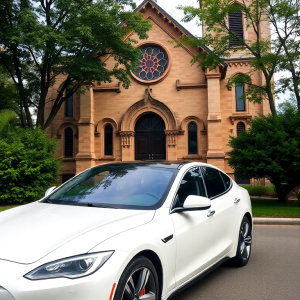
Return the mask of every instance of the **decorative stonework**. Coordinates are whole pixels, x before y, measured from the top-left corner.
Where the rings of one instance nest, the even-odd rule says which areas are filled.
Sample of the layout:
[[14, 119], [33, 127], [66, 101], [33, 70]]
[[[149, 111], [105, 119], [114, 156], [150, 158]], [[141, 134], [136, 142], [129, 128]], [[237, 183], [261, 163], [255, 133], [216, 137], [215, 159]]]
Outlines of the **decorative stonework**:
[[134, 132], [135, 123], [141, 115], [151, 112], [158, 114], [165, 122], [166, 130], [178, 130], [177, 126], [177, 122], [173, 113], [164, 103], [153, 98], [150, 87], [147, 87], [145, 98], [133, 104], [127, 111], [124, 115], [122, 120], [121, 125], [120, 131], [130, 131]]
[[131, 145], [131, 137], [134, 137], [135, 133], [132, 131], [119, 131], [119, 133], [121, 137], [121, 143], [122, 147], [128, 147], [128, 149]]
[[252, 115], [232, 115], [231, 117], [230, 115], [231, 124], [234, 125], [234, 122], [237, 120], [246, 120], [246, 121], [248, 125], [251, 119], [252, 119]]
[[240, 61], [236, 62], [230, 62], [228, 63], [229, 67], [239, 67], [244, 65], [247, 66], [251, 63], [248, 61]]
[[114, 119], [110, 118], [105, 118], [100, 121], [99, 121], [95, 127], [95, 137], [99, 137], [106, 124], [109, 124], [113, 126], [114, 132], [117, 132], [118, 128], [117, 122]]
[[177, 135], [179, 134], [179, 130], [165, 130], [165, 133], [167, 137], [167, 143], [169, 147], [175, 147], [177, 144]]
[[72, 128], [74, 137], [77, 138], [78, 138], [78, 128], [75, 124], [68, 122], [61, 124], [57, 132], [57, 138], [60, 139], [61, 139], [63, 131], [68, 127]]

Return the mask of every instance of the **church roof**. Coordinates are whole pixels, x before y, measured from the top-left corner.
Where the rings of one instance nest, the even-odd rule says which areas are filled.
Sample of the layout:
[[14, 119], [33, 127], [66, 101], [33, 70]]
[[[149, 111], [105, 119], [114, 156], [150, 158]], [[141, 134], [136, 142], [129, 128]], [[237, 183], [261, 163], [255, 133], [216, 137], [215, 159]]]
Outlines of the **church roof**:
[[[141, 10], [147, 3], [149, 3], [159, 11], [168, 19], [172, 22], [171, 23], [183, 32], [183, 33], [191, 38], [197, 38], [192, 34], [178, 22], [163, 9], [154, 1], [152, 0], [144, 0], [135, 10], [135, 12], [137, 12]], [[228, 65], [224, 60], [220, 59], [219, 60], [220, 62], [224, 67], [222, 74], [222, 78], [225, 78], [226, 73]], [[214, 53], [213, 52], [211, 49], [204, 45], [201, 45], [201, 48], [205, 51], [210, 53]]]

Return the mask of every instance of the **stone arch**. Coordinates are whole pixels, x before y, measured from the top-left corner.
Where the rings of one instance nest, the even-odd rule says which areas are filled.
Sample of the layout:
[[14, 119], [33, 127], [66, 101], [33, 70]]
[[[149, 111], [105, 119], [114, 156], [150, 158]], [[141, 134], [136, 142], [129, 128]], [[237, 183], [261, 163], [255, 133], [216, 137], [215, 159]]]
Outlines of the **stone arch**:
[[187, 130], [188, 123], [195, 122], [200, 130], [201, 131], [206, 131], [206, 127], [205, 126], [204, 121], [199, 118], [195, 116], [187, 116], [182, 122], [180, 128], [181, 131], [183, 131]]
[[106, 124], [108, 124], [112, 125], [115, 134], [118, 130], [118, 125], [116, 121], [114, 119], [110, 118], [103, 118], [103, 119], [99, 121], [95, 127], [95, 136], [100, 136], [100, 135], [104, 128]]
[[153, 98], [150, 88], [148, 88], [145, 97], [141, 100], [133, 104], [125, 113], [121, 122], [120, 129], [121, 132], [134, 132], [135, 125], [138, 119], [144, 114], [152, 112], [159, 115], [165, 122], [166, 130], [177, 130], [177, 122], [173, 113], [164, 103]]
[[65, 128], [69, 127], [72, 128], [73, 132], [74, 138], [77, 138], [78, 136], [78, 128], [75, 124], [68, 122], [64, 122], [66, 123], [61, 124], [59, 128], [58, 129], [57, 134], [57, 138], [60, 139], [61, 139], [62, 134], [65, 129]]

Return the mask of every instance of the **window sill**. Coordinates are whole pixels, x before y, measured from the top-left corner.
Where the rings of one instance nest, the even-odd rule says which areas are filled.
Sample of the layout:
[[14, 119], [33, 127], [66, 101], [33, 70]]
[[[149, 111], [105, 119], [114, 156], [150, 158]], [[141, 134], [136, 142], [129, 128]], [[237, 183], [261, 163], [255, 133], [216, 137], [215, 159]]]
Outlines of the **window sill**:
[[65, 157], [64, 156], [63, 161], [75, 161], [75, 158], [73, 157]]
[[64, 119], [64, 120], [75, 121], [75, 118], [73, 117], [69, 117], [65, 116]]
[[252, 115], [247, 114], [247, 112], [241, 112], [239, 113], [235, 113], [229, 117], [231, 121], [232, 125], [234, 125], [234, 122], [237, 120], [246, 120], [248, 125], [250, 123], [248, 122], [252, 119]]
[[184, 155], [182, 159], [202, 159], [202, 156], [197, 154], [189, 154], [185, 156]]
[[99, 158], [99, 161], [112, 161], [116, 160], [116, 157], [112, 156], [104, 156], [101, 158]]

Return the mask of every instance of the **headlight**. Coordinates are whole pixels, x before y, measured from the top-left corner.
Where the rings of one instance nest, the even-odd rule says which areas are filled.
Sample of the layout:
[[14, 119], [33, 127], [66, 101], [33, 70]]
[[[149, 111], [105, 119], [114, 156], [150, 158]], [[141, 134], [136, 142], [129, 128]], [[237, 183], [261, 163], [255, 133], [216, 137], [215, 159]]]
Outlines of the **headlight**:
[[63, 277], [73, 279], [82, 277], [87, 276], [95, 272], [110, 258], [114, 251], [110, 251], [108, 252], [104, 252], [88, 254], [72, 257], [48, 263], [43, 265], [24, 275], [25, 278], [32, 280], [37, 280], [55, 278]]

